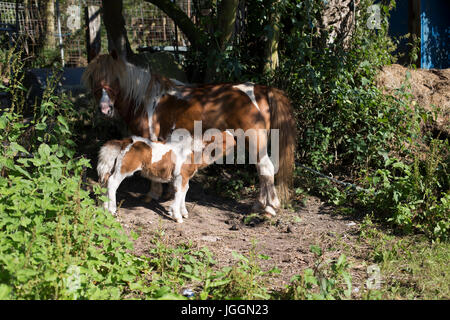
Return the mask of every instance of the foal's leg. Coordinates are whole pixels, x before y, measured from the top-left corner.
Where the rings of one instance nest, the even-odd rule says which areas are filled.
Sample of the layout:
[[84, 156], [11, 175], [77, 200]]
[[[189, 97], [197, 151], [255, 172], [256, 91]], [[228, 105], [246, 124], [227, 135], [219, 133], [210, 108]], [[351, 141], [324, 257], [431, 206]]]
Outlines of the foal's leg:
[[181, 213], [183, 218], [188, 218], [188, 209], [187, 211], [185, 200], [187, 192], [189, 188], [189, 181], [187, 181], [183, 191], [184, 194], [182, 198], [181, 209], [180, 207]]
[[117, 171], [110, 177], [109, 176], [107, 188], [108, 192], [108, 196], [109, 200], [104, 205], [105, 209], [109, 210], [110, 213], [115, 216], [116, 214], [117, 209], [116, 204], [116, 192], [121, 183], [126, 177], [126, 175], [119, 174], [121, 173]]
[[[131, 164], [128, 162], [130, 156], [131, 160], [137, 156], [133, 152], [134, 150], [132, 146], [131, 148], [123, 157], [120, 162], [118, 159], [113, 174], [109, 177], [107, 185], [108, 195], [109, 201], [105, 204], [105, 208], [109, 210], [112, 215], [116, 215], [117, 208], [116, 203], [116, 194], [117, 190], [121, 183], [124, 179], [131, 176], [136, 172], [142, 170], [142, 162], [134, 162]], [[124, 171], [123, 163], [127, 163], [128, 165]], [[117, 163], [121, 163], [120, 167]]]
[[183, 188], [183, 179], [181, 175], [177, 175], [174, 180], [175, 198], [172, 203], [169, 210], [169, 214], [179, 223], [182, 223], [183, 221], [181, 213], [181, 209], [183, 204], [187, 189], [188, 188]]

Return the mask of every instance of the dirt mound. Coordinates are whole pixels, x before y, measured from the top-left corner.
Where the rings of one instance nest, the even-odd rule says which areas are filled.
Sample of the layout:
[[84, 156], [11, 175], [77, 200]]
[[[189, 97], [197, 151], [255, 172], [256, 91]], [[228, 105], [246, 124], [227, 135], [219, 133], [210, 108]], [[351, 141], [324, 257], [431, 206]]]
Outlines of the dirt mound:
[[[427, 110], [432, 111], [434, 110], [433, 106], [442, 109], [436, 120], [435, 125], [438, 130], [443, 131], [448, 135], [450, 132], [449, 120], [450, 116], [450, 69], [422, 69], [412, 70], [397, 64], [384, 66], [378, 75], [376, 79], [378, 87], [382, 88], [387, 93], [392, 93], [397, 89], [401, 88], [405, 82], [411, 85], [411, 92], [415, 101]], [[410, 78], [407, 80], [407, 70], [410, 74]]]

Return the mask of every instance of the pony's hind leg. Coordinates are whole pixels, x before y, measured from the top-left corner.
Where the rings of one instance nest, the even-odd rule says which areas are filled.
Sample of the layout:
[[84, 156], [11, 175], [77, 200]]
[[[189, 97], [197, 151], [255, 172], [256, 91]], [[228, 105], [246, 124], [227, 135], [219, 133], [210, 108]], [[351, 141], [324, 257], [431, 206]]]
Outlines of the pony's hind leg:
[[163, 190], [162, 183], [154, 181], [151, 181], [151, 185], [150, 190], [146, 195], [144, 198], [144, 201], [147, 202], [151, 202], [152, 198], [153, 199], [157, 200], [161, 198], [162, 192]]
[[276, 215], [276, 210], [280, 209], [280, 202], [278, 198], [274, 182], [275, 169], [273, 164], [267, 153], [267, 148], [263, 145], [260, 153], [259, 154], [258, 161], [256, 165], [259, 177], [260, 185], [260, 193], [258, 197], [257, 203], [253, 206], [253, 210], [262, 210], [267, 213], [272, 215]]

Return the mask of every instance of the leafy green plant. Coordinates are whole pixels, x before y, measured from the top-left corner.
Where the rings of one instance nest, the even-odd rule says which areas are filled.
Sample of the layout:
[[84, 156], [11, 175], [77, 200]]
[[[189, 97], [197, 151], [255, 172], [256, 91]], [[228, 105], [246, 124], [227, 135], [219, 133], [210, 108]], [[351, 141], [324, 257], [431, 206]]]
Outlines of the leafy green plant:
[[276, 268], [266, 271], [262, 271], [259, 265], [259, 260], [266, 260], [271, 258], [257, 253], [254, 244], [248, 256], [233, 252], [233, 256], [237, 262], [234, 266], [218, 269], [210, 251], [206, 248], [194, 248], [191, 243], [182, 243], [172, 246], [168, 244], [164, 231], [158, 230], [152, 240], [152, 247], [149, 251], [149, 265], [152, 271], [149, 275], [151, 280], [146, 287], [156, 286], [160, 288], [153, 297], [160, 298], [182, 298], [180, 294], [183, 288], [190, 288], [194, 294], [193, 299], [269, 299], [270, 295], [267, 288], [264, 279], [266, 275], [278, 272]]
[[291, 280], [291, 284], [287, 288], [284, 298], [307, 300], [323, 300], [350, 299], [352, 292], [352, 279], [348, 269], [350, 268], [345, 255], [341, 255], [337, 260], [333, 261], [329, 264], [324, 261], [322, 249], [317, 246], [311, 246], [311, 252], [314, 253], [315, 259], [314, 267], [306, 269], [299, 275], [294, 276]]
[[[117, 299], [131, 293], [131, 284], [137, 280], [145, 267], [144, 260], [129, 253], [132, 245], [119, 224], [112, 216], [97, 206], [82, 178], [85, 171], [90, 165], [86, 158], [73, 158], [75, 154], [72, 129], [74, 108], [64, 97], [54, 95], [50, 86], [44, 95], [43, 103], [36, 108], [36, 117], [30, 122], [26, 122], [17, 110], [21, 110], [18, 105], [7, 110], [0, 115], [0, 221], [0, 277], [2, 298], [15, 299]], [[9, 92], [13, 93], [22, 89], [20, 79], [10, 80]], [[96, 186], [92, 193], [98, 197], [105, 192]], [[11, 74], [20, 76], [20, 69]], [[17, 54], [12, 59], [20, 59]], [[20, 66], [20, 62], [12, 65]]]
[[446, 162], [442, 157], [442, 152], [448, 148], [448, 142], [443, 142], [439, 140], [431, 140], [431, 153], [423, 162], [416, 158], [413, 164], [408, 164], [396, 158], [388, 158], [385, 163], [385, 168], [377, 170], [372, 176], [368, 177], [369, 184], [374, 191], [373, 198], [367, 198], [367, 194], [360, 197], [367, 201], [366, 205], [375, 209], [379, 213], [384, 212], [389, 215], [387, 220], [407, 231], [416, 229], [426, 233], [432, 238], [444, 240], [448, 239], [450, 227], [449, 207], [448, 176]]
[[256, 253], [255, 245], [254, 243], [248, 257], [244, 256], [244, 255], [233, 252], [233, 256], [238, 262], [236, 266], [224, 268], [225, 275], [223, 277], [229, 281], [218, 291], [218, 296], [227, 299], [269, 299], [270, 295], [267, 288], [265, 278], [269, 275], [275, 273], [279, 273], [279, 270], [275, 267], [267, 271], [263, 271], [259, 265], [259, 260], [267, 260], [271, 257]]
[[56, 49], [42, 48], [36, 55], [34, 59], [32, 60], [32, 64], [34, 67], [41, 68], [56, 68], [61, 66], [61, 54], [59, 49]]

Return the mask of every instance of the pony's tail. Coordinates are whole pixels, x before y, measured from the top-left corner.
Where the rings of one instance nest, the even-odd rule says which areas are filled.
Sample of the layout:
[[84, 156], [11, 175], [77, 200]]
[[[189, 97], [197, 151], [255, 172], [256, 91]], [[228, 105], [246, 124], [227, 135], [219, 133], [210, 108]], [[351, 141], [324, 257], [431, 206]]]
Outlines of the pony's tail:
[[132, 143], [132, 139], [126, 139], [124, 140], [111, 140], [105, 143], [101, 148], [99, 152], [97, 167], [97, 171], [100, 183], [105, 186], [110, 176], [113, 172], [115, 168], [118, 156], [120, 155], [122, 150], [125, 149], [128, 144]]
[[294, 118], [290, 101], [284, 92], [275, 88], [268, 88], [268, 98], [270, 110], [270, 121], [271, 129], [279, 129], [279, 156], [278, 171], [275, 176], [275, 184], [281, 204], [284, 205], [288, 203], [290, 199], [290, 188], [293, 182], [293, 174], [295, 159], [296, 135], [296, 125]]

